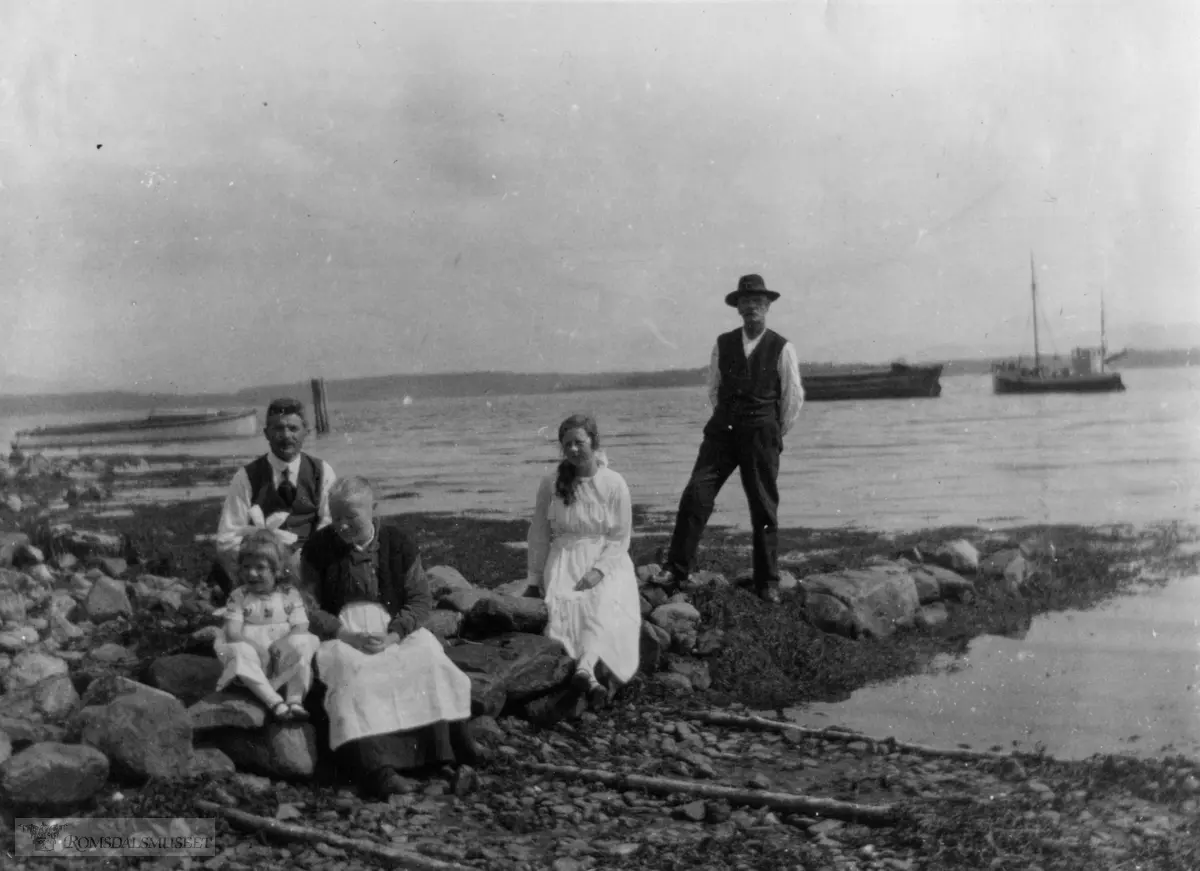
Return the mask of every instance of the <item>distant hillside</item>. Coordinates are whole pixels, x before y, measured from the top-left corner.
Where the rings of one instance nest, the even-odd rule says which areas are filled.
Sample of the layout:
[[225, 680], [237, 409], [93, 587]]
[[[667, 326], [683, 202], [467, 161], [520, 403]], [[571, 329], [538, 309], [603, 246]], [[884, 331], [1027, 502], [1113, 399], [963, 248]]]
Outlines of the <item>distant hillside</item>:
[[[554, 374], [491, 372], [397, 375], [326, 381], [331, 404], [381, 400], [410, 396], [420, 398], [534, 394], [617, 389], [644, 389], [703, 385], [707, 367], [649, 372], [574, 374]], [[9, 396], [0, 395], [0, 415], [15, 416], [60, 413], [143, 411], [155, 408], [203, 407], [264, 407], [273, 398], [289, 394], [308, 401], [308, 384], [262, 385], [233, 393], [193, 394], [146, 394], [127, 391]], [[1200, 347], [1188, 349], [1152, 351], [1132, 350], [1116, 365], [1120, 368], [1200, 366]], [[991, 370], [992, 359], [945, 360], [944, 375], [983, 374]], [[801, 363], [802, 374], [831, 373], [877, 364]]]

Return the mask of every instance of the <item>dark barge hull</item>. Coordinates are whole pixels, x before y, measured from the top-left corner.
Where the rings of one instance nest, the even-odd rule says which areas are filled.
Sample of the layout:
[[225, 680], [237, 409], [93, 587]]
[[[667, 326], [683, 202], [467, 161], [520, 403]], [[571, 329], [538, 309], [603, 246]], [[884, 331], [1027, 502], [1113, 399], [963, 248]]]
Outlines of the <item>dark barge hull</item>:
[[938, 397], [941, 392], [940, 377], [943, 365], [913, 366], [894, 364], [889, 367], [849, 370], [843, 372], [802, 374], [802, 382], [806, 401], [926, 398]]

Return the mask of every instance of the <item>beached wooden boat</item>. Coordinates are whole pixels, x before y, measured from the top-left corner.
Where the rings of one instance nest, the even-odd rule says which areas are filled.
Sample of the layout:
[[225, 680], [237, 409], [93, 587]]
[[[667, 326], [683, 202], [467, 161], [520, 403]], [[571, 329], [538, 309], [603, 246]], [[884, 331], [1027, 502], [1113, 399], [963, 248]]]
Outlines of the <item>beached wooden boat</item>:
[[912, 365], [894, 363], [887, 367], [852, 368], [831, 372], [802, 371], [802, 381], [806, 401], [911, 398], [938, 397], [941, 391], [940, 376], [944, 365]]
[[1078, 347], [1073, 349], [1068, 366], [1044, 364], [1039, 345], [1036, 273], [1031, 253], [1031, 287], [1033, 314], [1034, 358], [1031, 366], [1019, 358], [996, 363], [992, 368], [993, 391], [997, 394], [1056, 393], [1061, 392], [1087, 393], [1124, 391], [1125, 387], [1119, 373], [1105, 370], [1105, 365], [1124, 356], [1125, 352], [1107, 355], [1103, 296], [1101, 301], [1100, 347]]
[[16, 432], [12, 447], [22, 450], [124, 444], [177, 442], [247, 437], [259, 433], [256, 410], [191, 410], [155, 411], [145, 418], [97, 423], [44, 427]]

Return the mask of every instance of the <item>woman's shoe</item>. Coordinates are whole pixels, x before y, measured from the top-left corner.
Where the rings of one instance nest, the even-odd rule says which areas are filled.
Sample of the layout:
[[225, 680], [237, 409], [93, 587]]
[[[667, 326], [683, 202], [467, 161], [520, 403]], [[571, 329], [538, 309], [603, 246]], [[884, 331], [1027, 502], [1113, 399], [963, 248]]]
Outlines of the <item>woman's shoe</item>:
[[590, 708], [595, 711], [601, 710], [605, 708], [609, 700], [609, 694], [607, 688], [598, 682], [594, 682], [587, 690], [587, 701]]
[[582, 695], [585, 695], [596, 681], [594, 676], [591, 672], [580, 669], [575, 672], [571, 684], [572, 688]]
[[375, 774], [375, 791], [378, 797], [385, 800], [392, 795], [401, 795], [412, 791], [411, 786], [399, 772], [391, 768], [383, 768]]

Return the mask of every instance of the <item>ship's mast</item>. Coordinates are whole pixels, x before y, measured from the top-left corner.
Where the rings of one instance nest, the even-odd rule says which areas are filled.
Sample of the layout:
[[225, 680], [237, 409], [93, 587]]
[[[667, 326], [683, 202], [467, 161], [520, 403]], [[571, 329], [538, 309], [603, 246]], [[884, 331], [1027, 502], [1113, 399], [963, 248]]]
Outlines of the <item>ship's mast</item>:
[[1040, 354], [1038, 332], [1037, 303], [1037, 295], [1036, 276], [1032, 250], [1031, 253], [1031, 289], [1033, 309], [1033, 319], [1035, 354], [1035, 372], [1040, 369]]
[[1105, 319], [1104, 298], [1103, 289], [1101, 289], [1101, 315], [1100, 319], [1101, 335], [1101, 342], [1100, 347], [1101, 355], [1101, 371], [1103, 372], [1106, 364], [1107, 350], [1105, 328]]

